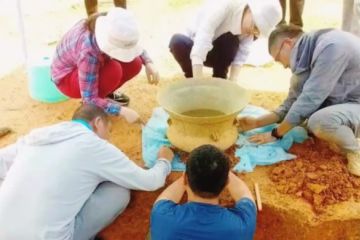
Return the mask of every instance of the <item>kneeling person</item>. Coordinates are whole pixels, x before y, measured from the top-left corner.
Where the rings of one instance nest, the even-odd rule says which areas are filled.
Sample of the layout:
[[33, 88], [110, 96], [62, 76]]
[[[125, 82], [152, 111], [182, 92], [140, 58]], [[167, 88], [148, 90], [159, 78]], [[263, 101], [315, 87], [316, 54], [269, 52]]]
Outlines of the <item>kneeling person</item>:
[[290, 68], [293, 74], [290, 80], [290, 88], [288, 96], [284, 101], [275, 111], [258, 118], [246, 117], [239, 119], [239, 127], [245, 131], [275, 123], [280, 123], [272, 132], [253, 136], [249, 139], [254, 142], [264, 144], [281, 138], [293, 128], [302, 124], [307, 120], [307, 128], [318, 138], [326, 141], [340, 149], [342, 153], [346, 155], [348, 162], [348, 171], [354, 175], [360, 176], [360, 145], [357, 139], [360, 137], [360, 39], [352, 34], [333, 29], [322, 29], [307, 33], [296, 27], [283, 25], [272, 32], [269, 38], [269, 52], [277, 62], [281, 63], [286, 68]]
[[52, 126], [34, 130], [16, 143], [0, 150], [0, 182], [4, 180], [0, 188], [0, 239], [13, 240], [25, 239], [29, 240], [48, 239], [87, 240], [92, 238], [101, 230], [115, 219], [126, 207], [130, 198], [130, 189], [152, 191], [164, 185], [166, 176], [170, 173], [173, 154], [168, 148], [162, 148], [159, 153], [159, 159], [153, 168], [146, 170], [139, 167], [133, 162], [120, 150], [108, 142], [109, 123], [106, 114], [101, 108], [94, 105], [84, 105], [77, 110], [73, 117], [73, 121], [60, 123]]
[[[156, 201], [152, 210], [151, 217], [151, 240], [170, 239], [196, 239], [198, 240], [205, 239], [209, 240], [214, 239], [253, 239], [256, 223], [256, 207], [251, 193], [245, 183], [230, 171], [230, 162], [227, 156], [221, 151], [210, 145], [204, 145], [192, 151], [187, 162], [185, 174], [163, 191]], [[233, 208], [226, 208], [219, 206], [219, 195], [226, 186], [236, 203]], [[186, 191], [188, 198], [188, 202], [184, 204], [178, 204]]]

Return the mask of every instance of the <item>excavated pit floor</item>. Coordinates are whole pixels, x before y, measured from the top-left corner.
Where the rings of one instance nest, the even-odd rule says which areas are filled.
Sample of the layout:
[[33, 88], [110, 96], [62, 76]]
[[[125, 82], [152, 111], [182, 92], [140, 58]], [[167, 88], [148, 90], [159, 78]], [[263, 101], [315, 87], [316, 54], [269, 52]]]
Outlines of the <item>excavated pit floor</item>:
[[[327, 145], [316, 140], [310, 140], [303, 144], [296, 145], [290, 150], [300, 157], [296, 160], [267, 167], [257, 167], [253, 173], [238, 175], [248, 183], [252, 190], [254, 182], [259, 182], [263, 205], [263, 210], [258, 213], [258, 221], [255, 239], [326, 239], [330, 240], [347, 239], [360, 239], [360, 186], [359, 179], [348, 175], [344, 168], [344, 158], [330, 150]], [[73, 112], [80, 104], [80, 100], [72, 100], [56, 104], [41, 104], [28, 97], [26, 77], [23, 70], [18, 70], [0, 80], [0, 88], [2, 92], [0, 99], [0, 127], [11, 127], [15, 132], [0, 139], [0, 147], [14, 142], [16, 138], [28, 132], [34, 128], [70, 119]], [[130, 205], [121, 216], [102, 233], [104, 239], [114, 240], [119, 239], [144, 239], [148, 232], [151, 207], [154, 201], [161, 190], [154, 192], [143, 192], [133, 191]], [[124, 120], [114, 118], [111, 142], [121, 149], [139, 165], [143, 165], [141, 158], [141, 126], [127, 124]], [[149, 119], [153, 108], [157, 105], [155, 98], [159, 86], [148, 85], [142, 76], [126, 85], [123, 89], [131, 98], [131, 107], [137, 110], [144, 119]], [[253, 92], [251, 103], [269, 109], [275, 108], [284, 99], [285, 94], [266, 92]], [[221, 203], [227, 205], [233, 203], [226, 192], [222, 194]], [[169, 184], [177, 178], [180, 173], [172, 173], [166, 183]], [[174, 77], [175, 81], [181, 77]]]

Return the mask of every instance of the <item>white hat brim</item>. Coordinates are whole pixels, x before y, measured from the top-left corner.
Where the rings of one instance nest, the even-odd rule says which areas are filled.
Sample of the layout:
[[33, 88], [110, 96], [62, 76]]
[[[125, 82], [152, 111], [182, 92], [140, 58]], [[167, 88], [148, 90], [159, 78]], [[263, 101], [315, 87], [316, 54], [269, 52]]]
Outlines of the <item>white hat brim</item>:
[[134, 47], [128, 48], [122, 48], [114, 45], [110, 42], [108, 40], [108, 36], [107, 36], [109, 24], [106, 22], [106, 18], [105, 16], [101, 16], [97, 18], [95, 26], [95, 35], [96, 41], [100, 50], [112, 58], [113, 58], [122, 62], [129, 62], [133, 61], [136, 57], [142, 54], [143, 50], [143, 48], [138, 44], [137, 43]]
[[248, 5], [252, 13], [254, 21], [260, 32], [261, 36], [266, 38], [269, 37], [270, 33], [274, 30], [276, 26], [280, 21], [282, 16], [282, 12], [280, 4], [278, 1], [272, 2], [273, 3], [268, 2], [267, 4], [273, 4], [273, 6], [265, 12], [263, 8], [264, 8], [263, 4], [265, 4], [261, 1], [253, 1], [248, 1]]

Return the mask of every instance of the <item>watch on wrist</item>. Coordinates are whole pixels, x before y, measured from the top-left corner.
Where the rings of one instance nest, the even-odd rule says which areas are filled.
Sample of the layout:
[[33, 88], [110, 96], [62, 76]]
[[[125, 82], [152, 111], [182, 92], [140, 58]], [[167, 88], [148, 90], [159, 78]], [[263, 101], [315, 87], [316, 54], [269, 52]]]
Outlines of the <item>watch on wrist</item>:
[[281, 137], [278, 133], [278, 129], [277, 128], [273, 128], [271, 132], [271, 136], [277, 139], [282, 139], [282, 135]]

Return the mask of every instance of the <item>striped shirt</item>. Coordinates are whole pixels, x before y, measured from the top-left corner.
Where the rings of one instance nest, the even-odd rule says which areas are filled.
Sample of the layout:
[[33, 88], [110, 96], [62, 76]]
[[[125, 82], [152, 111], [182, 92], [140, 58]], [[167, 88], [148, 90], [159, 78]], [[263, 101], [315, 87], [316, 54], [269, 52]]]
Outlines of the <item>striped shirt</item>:
[[89, 31], [86, 24], [86, 20], [81, 20], [76, 24], [66, 33], [57, 47], [56, 50], [51, 67], [51, 72], [52, 78], [55, 84], [59, 84], [63, 78], [78, 68], [79, 88], [84, 103], [92, 103], [104, 109], [108, 113], [112, 115], [118, 115], [120, 110], [120, 105], [117, 103], [108, 99], [100, 98], [98, 95], [98, 90], [99, 80], [98, 76], [100, 68], [108, 57], [101, 52], [96, 42], [95, 35]]

